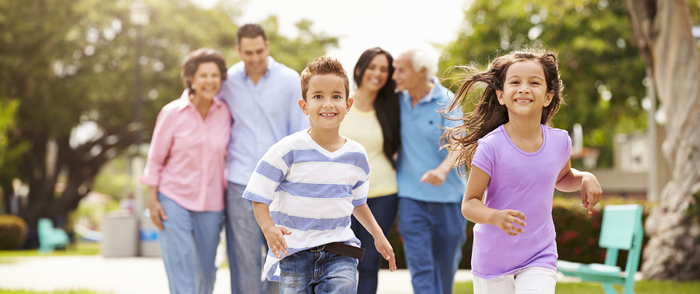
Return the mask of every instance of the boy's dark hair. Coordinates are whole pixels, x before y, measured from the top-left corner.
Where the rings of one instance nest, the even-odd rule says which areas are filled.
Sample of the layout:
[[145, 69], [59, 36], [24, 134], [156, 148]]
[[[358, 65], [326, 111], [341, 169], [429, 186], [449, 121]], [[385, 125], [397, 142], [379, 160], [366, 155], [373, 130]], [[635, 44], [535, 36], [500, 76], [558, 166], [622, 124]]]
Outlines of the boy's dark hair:
[[310, 78], [316, 75], [333, 74], [343, 79], [346, 92], [346, 100], [349, 95], [349, 80], [345, 71], [341, 63], [336, 59], [324, 56], [316, 58], [306, 66], [301, 75], [301, 81], [302, 97], [306, 102], [306, 93], [308, 90], [309, 86], [308, 86]]
[[227, 76], [227, 70], [226, 63], [220, 52], [210, 48], [200, 48], [188, 54], [182, 62], [181, 71], [181, 76], [186, 87], [190, 90], [190, 94], [194, 94], [195, 91], [191, 88], [191, 84], [188, 79], [193, 77], [197, 70], [200, 64], [208, 62], [214, 62], [217, 66], [220, 72], [221, 80], [222, 82], [226, 80]]
[[263, 28], [258, 24], [245, 24], [238, 29], [237, 34], [237, 44], [239, 44], [240, 45], [242, 38], [249, 38], [253, 39], [259, 36], [262, 36], [264, 41], [267, 42], [267, 40], [265, 32]]
[[486, 85], [472, 111], [466, 114], [462, 125], [449, 129], [442, 135], [442, 139], [449, 139], [454, 144], [444, 144], [449, 150], [460, 150], [456, 165], [465, 165], [470, 166], [473, 155], [476, 149], [478, 140], [509, 120], [506, 106], [500, 105], [495, 91], [503, 89], [507, 71], [512, 64], [524, 61], [534, 61], [540, 63], [543, 69], [548, 93], [552, 93], [553, 97], [549, 105], [543, 108], [540, 124], [550, 124], [552, 118], [564, 103], [562, 95], [563, 87], [558, 68], [556, 54], [540, 49], [524, 49], [526, 50], [512, 52], [494, 59], [486, 71], [480, 72], [476, 69], [471, 67], [462, 67], [469, 73], [463, 82], [449, 108], [443, 114], [466, 105], [469, 101], [470, 93], [480, 90], [479, 85]]

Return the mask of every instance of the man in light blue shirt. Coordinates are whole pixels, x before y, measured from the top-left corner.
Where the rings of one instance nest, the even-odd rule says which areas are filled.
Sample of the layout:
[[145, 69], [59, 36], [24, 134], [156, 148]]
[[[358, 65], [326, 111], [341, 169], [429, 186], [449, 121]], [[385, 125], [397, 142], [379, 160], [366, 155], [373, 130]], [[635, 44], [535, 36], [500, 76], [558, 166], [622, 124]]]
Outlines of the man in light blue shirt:
[[[401, 117], [401, 146], [398, 152], [397, 169], [399, 205], [398, 218], [399, 231], [404, 241], [405, 254], [408, 267], [411, 274], [414, 293], [451, 293], [455, 274], [461, 257], [461, 249], [466, 239], [466, 221], [461, 212], [461, 203], [465, 188], [465, 179], [459, 176], [454, 166], [457, 154], [440, 147], [440, 138], [444, 131], [441, 127], [454, 127], [462, 122], [449, 120], [442, 116], [439, 111], [449, 106], [453, 95], [450, 91], [441, 85], [438, 79], [434, 77], [437, 67], [437, 60], [424, 50], [416, 49], [405, 52], [397, 57], [394, 62], [395, 71], [392, 77], [396, 83], [399, 94]], [[462, 117], [462, 113], [458, 110], [448, 115], [452, 117]]]
[[298, 101], [301, 97], [300, 77], [297, 72], [275, 61], [269, 54], [269, 45], [262, 27], [256, 24], [247, 24], [239, 28], [237, 35], [237, 51], [242, 61], [232, 66], [227, 73], [228, 79], [223, 83], [220, 96], [228, 105], [233, 119], [226, 166], [227, 179], [226, 198], [226, 239], [229, 264], [231, 275], [231, 293], [254, 294], [279, 293], [277, 283], [262, 281], [262, 263], [265, 257], [267, 245], [256, 221], [250, 201], [241, 197], [258, 162], [270, 146], [286, 136], [308, 127], [309, 122], [298, 107]]

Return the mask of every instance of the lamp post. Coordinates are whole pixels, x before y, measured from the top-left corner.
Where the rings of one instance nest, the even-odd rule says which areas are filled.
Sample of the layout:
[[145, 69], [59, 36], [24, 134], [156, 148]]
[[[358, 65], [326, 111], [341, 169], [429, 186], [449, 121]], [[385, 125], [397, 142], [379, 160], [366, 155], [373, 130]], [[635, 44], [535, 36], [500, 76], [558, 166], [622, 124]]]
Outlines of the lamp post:
[[137, 217], [141, 217], [145, 207], [145, 201], [143, 191], [139, 186], [138, 179], [143, 170], [143, 161], [140, 150], [141, 149], [142, 117], [142, 91], [141, 68], [140, 60], [142, 53], [142, 29], [149, 23], [149, 15], [148, 6], [139, 0], [136, 0], [130, 7], [130, 17], [132, 25], [136, 28], [136, 33], [135, 88], [135, 105], [134, 122], [135, 132], [134, 137], [135, 153], [132, 159], [132, 171], [134, 188], [135, 208]]

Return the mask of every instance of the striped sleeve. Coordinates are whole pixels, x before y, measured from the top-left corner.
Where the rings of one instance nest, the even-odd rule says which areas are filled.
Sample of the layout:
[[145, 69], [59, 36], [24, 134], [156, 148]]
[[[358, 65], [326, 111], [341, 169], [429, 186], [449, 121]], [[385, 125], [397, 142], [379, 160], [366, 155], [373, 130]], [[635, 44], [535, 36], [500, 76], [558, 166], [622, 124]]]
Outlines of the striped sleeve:
[[270, 205], [274, 199], [279, 195], [276, 194], [280, 184], [284, 179], [289, 170], [289, 167], [284, 159], [284, 155], [280, 156], [278, 151], [273, 146], [263, 155], [249, 181], [245, 191], [242, 197], [251, 201], [263, 203]]

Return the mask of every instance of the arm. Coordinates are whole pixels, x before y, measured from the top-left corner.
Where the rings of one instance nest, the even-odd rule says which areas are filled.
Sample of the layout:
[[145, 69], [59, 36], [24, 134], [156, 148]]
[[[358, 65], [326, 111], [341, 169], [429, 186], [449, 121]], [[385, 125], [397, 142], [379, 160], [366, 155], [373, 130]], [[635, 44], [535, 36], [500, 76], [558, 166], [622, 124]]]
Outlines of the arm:
[[147, 203], [149, 210], [150, 217], [155, 226], [160, 230], [164, 230], [162, 220], [167, 220], [167, 217], [157, 197], [158, 191], [158, 185], [160, 181], [162, 171], [168, 160], [173, 140], [173, 131], [172, 114], [164, 109], [159, 112], [150, 145], [146, 164], [143, 175], [139, 178], [140, 183], [147, 186]]
[[441, 186], [444, 182], [448, 173], [452, 170], [455, 166], [456, 161], [459, 154], [454, 151], [450, 151], [446, 157], [436, 168], [429, 170], [425, 173], [424, 173], [420, 179], [421, 184], [425, 182], [437, 187]]
[[282, 257], [280, 250], [286, 257], [287, 253], [287, 246], [284, 235], [289, 235], [292, 233], [288, 229], [276, 226], [270, 216], [268, 204], [253, 201], [252, 203], [255, 216], [258, 223], [265, 237], [271, 252], [278, 258]]
[[522, 227], [526, 226], [525, 220], [526, 218], [522, 212], [515, 210], [499, 210], [487, 207], [483, 202], [483, 196], [491, 177], [485, 172], [472, 164], [471, 170], [467, 181], [467, 185], [462, 204], [462, 213], [465, 218], [475, 223], [488, 224], [496, 226], [511, 236], [516, 236], [524, 231]]
[[560, 172], [555, 185], [556, 189], [565, 192], [572, 192], [581, 189], [581, 206], [586, 209], [587, 209], [589, 214], [593, 212], [593, 208], [602, 198], [602, 189], [596, 177], [591, 173], [577, 170], [571, 167], [570, 159], [565, 166]]
[[159, 230], [163, 231], [164, 228], [162, 224], [162, 220], [167, 220], [167, 217], [157, 197], [157, 192], [158, 190], [156, 186], [150, 186], [150, 184], [147, 188], [147, 199], [150, 217], [152, 221]]
[[365, 204], [355, 207], [353, 211], [353, 215], [372, 236], [375, 240], [375, 246], [377, 250], [385, 259], [389, 261], [389, 269], [392, 271], [396, 269], [395, 255], [393, 249], [371, 212], [367, 204]]

